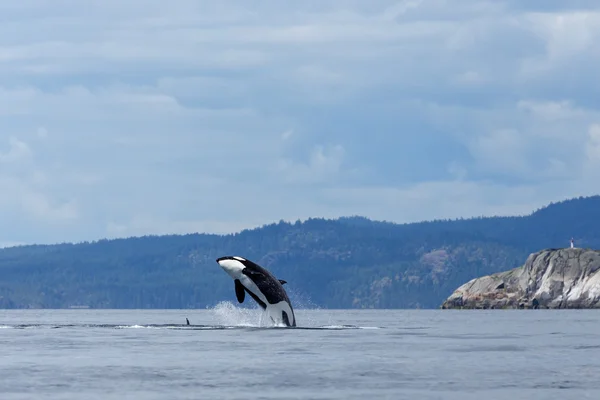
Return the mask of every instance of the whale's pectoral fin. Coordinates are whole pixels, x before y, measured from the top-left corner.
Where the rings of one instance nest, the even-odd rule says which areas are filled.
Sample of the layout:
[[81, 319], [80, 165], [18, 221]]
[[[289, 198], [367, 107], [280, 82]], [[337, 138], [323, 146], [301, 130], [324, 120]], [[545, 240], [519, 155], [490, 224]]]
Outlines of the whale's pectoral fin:
[[287, 281], [279, 279], [279, 282], [283, 285], [287, 283]]
[[235, 291], [237, 299], [239, 303], [243, 303], [243, 302], [245, 298], [245, 291], [243, 286], [240, 281], [240, 280], [237, 279], [233, 282], [235, 282]]

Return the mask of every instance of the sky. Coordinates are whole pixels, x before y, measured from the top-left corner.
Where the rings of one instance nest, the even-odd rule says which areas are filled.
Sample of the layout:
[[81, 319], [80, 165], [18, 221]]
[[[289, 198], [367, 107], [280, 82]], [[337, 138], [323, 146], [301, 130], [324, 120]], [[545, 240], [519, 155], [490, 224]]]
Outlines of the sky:
[[94, 0], [26, 0], [0, 3], [0, 246], [28, 243], [57, 243], [143, 235], [203, 232], [228, 233], [283, 220], [354, 215], [402, 223], [443, 218], [527, 214], [553, 201], [600, 193], [600, 37], [600, 2], [594, 1], [314, 0], [299, 2], [228, 0], [219, 1], [157, 0], [102, 1]]

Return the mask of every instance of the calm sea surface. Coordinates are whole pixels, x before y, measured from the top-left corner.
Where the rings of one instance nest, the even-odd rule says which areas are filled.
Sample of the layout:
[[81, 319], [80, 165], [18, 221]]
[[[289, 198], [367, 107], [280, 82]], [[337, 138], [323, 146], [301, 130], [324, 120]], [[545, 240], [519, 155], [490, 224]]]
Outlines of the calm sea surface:
[[544, 310], [484, 311], [422, 310], [297, 310], [299, 329], [261, 327], [259, 310], [238, 309], [230, 303], [223, 303], [211, 310], [0, 310], [0, 399], [324, 399], [600, 399], [600, 311], [584, 310], [554, 311]]

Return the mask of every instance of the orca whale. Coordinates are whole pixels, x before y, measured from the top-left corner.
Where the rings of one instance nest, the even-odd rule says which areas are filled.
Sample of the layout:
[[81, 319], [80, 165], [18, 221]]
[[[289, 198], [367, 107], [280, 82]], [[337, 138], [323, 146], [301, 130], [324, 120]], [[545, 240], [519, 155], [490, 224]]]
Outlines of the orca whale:
[[296, 322], [294, 312], [291, 303], [283, 286], [287, 282], [276, 278], [268, 270], [253, 262], [242, 257], [236, 256], [225, 256], [217, 259], [216, 261], [230, 276], [234, 281], [236, 297], [239, 303], [243, 303], [245, 298], [245, 293], [249, 294], [269, 316], [273, 323], [278, 324], [283, 324], [289, 327], [296, 327]]

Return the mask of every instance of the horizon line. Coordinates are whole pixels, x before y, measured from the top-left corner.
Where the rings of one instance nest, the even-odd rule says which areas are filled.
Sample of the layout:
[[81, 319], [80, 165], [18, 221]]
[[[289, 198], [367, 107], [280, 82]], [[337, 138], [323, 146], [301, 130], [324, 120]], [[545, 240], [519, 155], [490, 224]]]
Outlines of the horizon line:
[[361, 215], [351, 215], [335, 217], [317, 217], [297, 218], [295, 221], [282, 219], [242, 229], [234, 232], [224, 233], [197, 232], [179, 233], [151, 233], [143, 235], [138, 235], [115, 237], [107, 237], [89, 240], [66, 242], [44, 243], [25, 243], [13, 242], [3, 246], [0, 242], [0, 251], [7, 249], [11, 249], [24, 247], [72, 245], [91, 244], [110, 241], [151, 238], [174, 237], [180, 237], [196, 235], [225, 237], [230, 236], [234, 236], [249, 232], [255, 231], [280, 224], [294, 225], [299, 223], [304, 224], [313, 220], [319, 220], [332, 222], [336, 222], [346, 219], [362, 219], [374, 223], [385, 224], [399, 226], [406, 226], [432, 223], [466, 221], [484, 219], [509, 218], [525, 218], [530, 216], [549, 207], [572, 201], [599, 198], [600, 194], [594, 195], [571, 197], [558, 201], [552, 201], [541, 207], [526, 214], [476, 216], [449, 218], [437, 218], [412, 222], [398, 222], [374, 219]]

